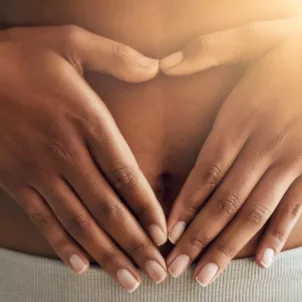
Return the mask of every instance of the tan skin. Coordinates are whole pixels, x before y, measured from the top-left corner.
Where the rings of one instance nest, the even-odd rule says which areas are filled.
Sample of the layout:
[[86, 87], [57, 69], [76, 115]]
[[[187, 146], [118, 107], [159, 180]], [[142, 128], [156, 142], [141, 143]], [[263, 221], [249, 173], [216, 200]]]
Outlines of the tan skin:
[[[174, 278], [183, 272], [174, 264], [185, 255], [189, 255], [188, 266], [206, 247], [210, 246], [197, 265], [195, 277], [204, 286], [214, 281], [225, 268], [230, 261], [268, 221], [268, 225], [262, 237], [255, 256], [257, 264], [261, 267], [269, 267], [283, 247], [288, 237], [301, 215], [302, 210], [301, 191], [301, 160], [302, 148], [301, 139], [302, 119], [301, 86], [302, 18], [300, 16], [273, 20], [251, 22], [238, 27], [199, 36], [188, 43], [181, 50], [161, 60], [160, 65], [165, 73], [174, 76], [189, 75], [215, 66], [250, 61], [249, 68], [222, 105], [209, 135], [201, 150], [196, 162], [173, 206], [168, 221], [168, 231], [170, 240], [178, 244], [167, 259], [168, 269]], [[213, 276], [207, 274], [209, 267], [217, 270]]]
[[[93, 65], [94, 72], [85, 69], [85, 78], [107, 107], [115, 122], [134, 155], [140, 169], [135, 171], [140, 175], [140, 184], [136, 190], [146, 189], [143, 174], [152, 187], [166, 214], [170, 211], [171, 206], [193, 166], [221, 104], [238, 81], [245, 68], [244, 64], [230, 67], [221, 67], [184, 78], [170, 78], [162, 74], [150, 81], [143, 81], [153, 77], [152, 71], [142, 78], [130, 79], [130, 82], [143, 82], [139, 84], [128, 84], [125, 75], [129, 75], [129, 69], [121, 75], [105, 67]], [[180, 48], [185, 41], [199, 33], [204, 33], [242, 23], [250, 20], [284, 16], [296, 13], [295, 2], [277, 2], [259, 11], [260, 4], [255, 2], [239, 6], [234, 14], [225, 14], [225, 9], [233, 5], [229, 0], [217, 5], [195, 1], [175, 4], [160, 1], [141, 4], [135, 2], [135, 10], [132, 1], [124, 1], [119, 11], [114, 1], [92, 1], [84, 4], [74, 3], [72, 7], [63, 1], [44, 3], [38, 0], [34, 11], [27, 7], [20, 10], [21, 1], [10, 1], [4, 5], [6, 14], [1, 23], [8, 26], [27, 26], [76, 24], [99, 35], [124, 43], [153, 58], [160, 58]], [[35, 254], [56, 257], [57, 255], [33, 225], [26, 215], [7, 194], [1, 191], [0, 215], [0, 238], [1, 246]], [[144, 263], [147, 259], [154, 258], [160, 263], [164, 260], [157, 254], [156, 248], [141, 229], [138, 237], [129, 236], [128, 242], [118, 242], [126, 252], [122, 254], [117, 248], [118, 257], [105, 270], [115, 278], [115, 271], [122, 262], [139, 280], [139, 274], [131, 263], [130, 258], [145, 271]], [[23, 44], [28, 50], [28, 62], [34, 62], [38, 59], [32, 52], [37, 46], [55, 47], [63, 27], [54, 33], [43, 32], [43, 36], [52, 37], [55, 42], [40, 40], [26, 28], [22, 34], [15, 31], [14, 35], [3, 39], [17, 41], [23, 40]], [[80, 245], [75, 245], [69, 240], [69, 247], [77, 248], [82, 257], [86, 257], [83, 249], [102, 265], [105, 259], [95, 259], [99, 251], [98, 245], [87, 247], [88, 237], [84, 237], [82, 241], [74, 234]], [[160, 211], [149, 189], [145, 202], [153, 203], [151, 214], [141, 222], [147, 232], [151, 222], [161, 225], [162, 221], [156, 220]], [[302, 223], [300, 219], [284, 246], [284, 250], [302, 245], [302, 239], [299, 235]], [[12, 161], [6, 153], [5, 168], [5, 175], [16, 175], [15, 171], [24, 166], [24, 162]], [[256, 235], [253, 240], [242, 249], [235, 258], [254, 255], [258, 240]], [[139, 246], [140, 242], [148, 242], [148, 247], [137, 254], [128, 258], [131, 247]], [[26, 87], [32, 94], [38, 87], [43, 93], [47, 90], [42, 86], [28, 89], [28, 84], [19, 82], [14, 91], [21, 91]], [[137, 190], [126, 196], [128, 190], [118, 192], [128, 201], [127, 205], [135, 211], [135, 206], [130, 207]], [[135, 218], [131, 215], [129, 229], [139, 228]], [[16, 81], [13, 66], [7, 65], [7, 73], [12, 72], [11, 81]], [[24, 74], [33, 73], [33, 68], [28, 64], [24, 64]], [[36, 149], [27, 148], [28, 155], [24, 159], [30, 160]], [[34, 125], [49, 137], [43, 127], [43, 121], [47, 119], [41, 119], [40, 124]], [[19, 122], [25, 114], [21, 109], [19, 115], [10, 114]], [[6, 191], [13, 195], [17, 195], [18, 190], [12, 186], [10, 191], [7, 184]], [[49, 66], [49, 58], [41, 58], [40, 66]], [[75, 78], [80, 81], [77, 68], [69, 68]], [[99, 133], [113, 130], [107, 124], [101, 130], [98, 124]], [[109, 222], [97, 221], [96, 225], [109, 228]], [[127, 164], [131, 162], [137, 169], [129, 152]], [[15, 138], [15, 146], [26, 133]], [[113, 21], [113, 17], [120, 14], [119, 23]], [[149, 19], [142, 15], [143, 11], [148, 11]], [[2, 53], [15, 54], [5, 48]], [[50, 87], [56, 87], [55, 76]], [[34, 140], [31, 134], [27, 133], [29, 140]], [[48, 181], [41, 179], [41, 187]], [[171, 245], [167, 245], [166, 252], [171, 250]], [[47, 96], [51, 95], [53, 88], [49, 89]], [[206, 13], [203, 9], [205, 5], [209, 6]], [[35, 36], [32, 45], [28, 40]], [[113, 78], [103, 73], [113, 73]], [[41, 17], [41, 10], [48, 13]], [[27, 169], [17, 175], [25, 175]], [[58, 160], [54, 159], [56, 164], [61, 168]], [[116, 239], [118, 233], [110, 235]], [[32, 77], [34, 84], [38, 77]], [[22, 98], [13, 95], [14, 100]], [[105, 171], [115, 170], [104, 167]], [[23, 39], [26, 32], [29, 38]], [[77, 185], [81, 187], [80, 177]], [[85, 88], [84, 82], [78, 82]], [[81, 92], [75, 89], [77, 96]], [[12, 123], [11, 117], [6, 123]], [[77, 160], [77, 169], [81, 169]], [[124, 204], [119, 200], [120, 208]], [[2, 117], [9, 117], [5, 112]], [[98, 111], [104, 114], [105, 109]], [[52, 120], [59, 118], [53, 115]], [[70, 101], [74, 101], [74, 97], [70, 97]], [[119, 135], [119, 143], [123, 139]], [[16, 57], [11, 57], [12, 63]], [[25, 144], [17, 148], [24, 148]], [[100, 161], [105, 159], [99, 156]]]

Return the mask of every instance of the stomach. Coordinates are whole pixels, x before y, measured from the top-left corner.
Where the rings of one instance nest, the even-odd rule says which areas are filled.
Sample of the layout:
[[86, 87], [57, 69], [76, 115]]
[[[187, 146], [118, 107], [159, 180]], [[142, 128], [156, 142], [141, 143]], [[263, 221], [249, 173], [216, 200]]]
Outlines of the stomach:
[[[187, 77], [171, 78], [161, 75], [149, 82], [138, 84], [127, 84], [111, 77], [95, 73], [86, 73], [86, 79], [108, 107], [121, 131], [131, 148], [142, 170], [153, 188], [167, 215], [174, 200], [193, 166], [202, 145], [207, 137], [221, 104], [236, 84], [245, 70], [245, 65], [219, 67]], [[26, 0], [7, 0], [0, 3], [0, 25], [4, 28], [18, 26], [62, 25], [75, 24], [95, 33], [129, 45], [151, 57], [160, 58], [178, 49], [189, 39], [197, 35], [234, 26], [251, 21], [285, 17], [301, 13], [302, 4], [300, 0], [262, 0], [250, 1], [224, 0], [220, 1], [202, 0], [147, 0], [143, 1], [127, 0], [55, 0], [51, 1], [33, 0], [29, 6]], [[23, 212], [5, 192], [0, 191], [0, 246], [38, 255], [56, 257], [55, 253], [35, 228]], [[300, 219], [286, 243], [284, 250], [302, 246], [302, 238], [299, 232], [302, 227], [302, 219]], [[253, 256], [261, 230], [236, 257]]]

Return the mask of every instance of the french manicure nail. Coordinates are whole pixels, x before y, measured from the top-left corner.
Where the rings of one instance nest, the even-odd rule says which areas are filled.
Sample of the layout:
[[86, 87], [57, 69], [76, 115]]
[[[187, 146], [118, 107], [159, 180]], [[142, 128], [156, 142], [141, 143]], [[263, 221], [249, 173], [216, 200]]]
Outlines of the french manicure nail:
[[70, 265], [74, 271], [78, 274], [81, 274], [88, 270], [89, 265], [83, 261], [81, 257], [75, 254], [72, 254], [69, 259]]
[[264, 252], [262, 256], [262, 258], [260, 262], [265, 268], [268, 268], [272, 263], [275, 255], [275, 251], [271, 248], [267, 248]]
[[180, 254], [182, 255], [177, 256], [174, 260], [170, 265], [168, 269], [169, 272], [172, 277], [175, 278], [179, 277], [185, 270], [188, 267], [190, 260], [189, 256], [184, 254]]
[[128, 270], [124, 269], [121, 269], [117, 271], [117, 279], [121, 285], [127, 292], [131, 293], [135, 291], [139, 286], [140, 284], [136, 279]]
[[214, 277], [218, 271], [219, 268], [217, 264], [213, 263], [207, 263], [202, 269], [196, 277], [196, 279], [201, 286], [207, 286]]
[[168, 235], [169, 241], [174, 244], [176, 243], [181, 236], [185, 230], [186, 226], [186, 222], [182, 221], [179, 221], [174, 225]]
[[181, 52], [176, 52], [164, 58], [160, 61], [160, 68], [164, 71], [172, 68], [178, 65], [183, 61], [184, 57], [184, 56], [183, 52], [179, 51]]
[[162, 282], [166, 279], [167, 275], [167, 274], [163, 267], [157, 262], [153, 260], [149, 260], [151, 261], [147, 261], [146, 266], [146, 270], [149, 275], [153, 281], [157, 284], [158, 284]]
[[167, 236], [159, 226], [154, 224], [155, 225], [151, 225], [149, 228], [150, 235], [156, 245], [159, 246], [163, 245], [167, 240]]

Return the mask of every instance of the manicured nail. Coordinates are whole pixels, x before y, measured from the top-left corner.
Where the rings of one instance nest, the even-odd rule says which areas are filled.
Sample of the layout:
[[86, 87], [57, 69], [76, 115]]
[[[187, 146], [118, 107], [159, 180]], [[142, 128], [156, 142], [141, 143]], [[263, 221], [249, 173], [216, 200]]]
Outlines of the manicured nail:
[[88, 270], [89, 264], [84, 262], [81, 257], [75, 254], [74, 254], [70, 256], [69, 261], [71, 267], [77, 274], [81, 274]]
[[207, 286], [214, 277], [218, 271], [219, 268], [217, 264], [213, 263], [207, 263], [202, 269], [196, 277], [196, 279], [201, 286]]
[[186, 222], [182, 221], [179, 221], [174, 225], [168, 235], [168, 237], [171, 243], [175, 244], [181, 236], [185, 230], [186, 226]]
[[137, 62], [138, 67], [145, 68], [158, 68], [159, 64], [159, 60], [155, 59], [142, 56], [141, 56]]
[[117, 278], [122, 287], [128, 292], [131, 293], [135, 291], [139, 286], [140, 284], [136, 279], [128, 270], [124, 269], [120, 269], [117, 273]]
[[272, 263], [275, 255], [275, 251], [273, 249], [269, 248], [265, 250], [262, 256], [262, 258], [260, 262], [265, 268], [268, 268]]
[[178, 65], [183, 61], [184, 57], [184, 56], [183, 52], [179, 51], [181, 52], [176, 52], [164, 58], [160, 61], [160, 66], [161, 70], [165, 71], [166, 70], [170, 69]]
[[146, 270], [149, 275], [153, 281], [157, 284], [161, 283], [162, 282], [166, 279], [167, 275], [167, 273], [161, 265], [157, 262], [153, 260], [149, 260], [151, 261], [147, 261], [146, 266]]
[[184, 254], [180, 254], [182, 255], [177, 256], [174, 260], [170, 265], [168, 269], [169, 272], [172, 277], [175, 278], [179, 277], [186, 269], [188, 267], [190, 260], [189, 256]]
[[167, 240], [167, 234], [163, 232], [163, 231], [159, 226], [154, 224], [155, 225], [151, 225], [149, 228], [150, 235], [156, 245], [159, 246], [163, 245]]

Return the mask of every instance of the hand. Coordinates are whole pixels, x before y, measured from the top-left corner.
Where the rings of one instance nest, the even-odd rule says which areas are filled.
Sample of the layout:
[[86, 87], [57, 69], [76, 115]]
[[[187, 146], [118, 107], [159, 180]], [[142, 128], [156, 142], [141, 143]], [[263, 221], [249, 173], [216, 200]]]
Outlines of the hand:
[[180, 50], [160, 60], [160, 68], [166, 75], [177, 76], [191, 75], [198, 72], [217, 66], [228, 64], [237, 64], [247, 62], [258, 58], [275, 47], [286, 38], [300, 33], [302, 29], [302, 22], [301, 17], [293, 17], [289, 18], [265, 21], [260, 21], [244, 24], [239, 27], [207, 34], [203, 35], [191, 40]]
[[[168, 232], [170, 240], [177, 243], [167, 260], [168, 269], [172, 276], [177, 277], [207, 248], [196, 267], [195, 278], [201, 285], [205, 286], [213, 282], [226, 267], [231, 260], [264, 225], [268, 223], [256, 254], [256, 260], [259, 266], [268, 267], [281, 250], [287, 238], [298, 219], [302, 208], [302, 87], [302, 47], [301, 20], [297, 18], [287, 20], [261, 22], [251, 25], [251, 31], [247, 25], [234, 30], [214, 34], [204, 40], [201, 36], [197, 41], [211, 41], [203, 57], [196, 51], [194, 57], [183, 57], [181, 64], [163, 72], [173, 75], [189, 74], [215, 65], [242, 62], [260, 57], [248, 70], [227, 98], [221, 108], [210, 133], [189, 176], [174, 205], [168, 220]], [[260, 24], [264, 25], [264, 31], [261, 30]], [[197, 49], [202, 52], [203, 47]], [[163, 61], [162, 66], [168, 61]]]
[[104, 269], [128, 291], [132, 291], [140, 284], [140, 275], [130, 258], [157, 283], [165, 278], [165, 262], [158, 250], [122, 201], [126, 201], [129, 206], [158, 246], [166, 241], [166, 225], [164, 213], [152, 190], [140, 169], [129, 147], [123, 138], [107, 108], [82, 77], [84, 70], [92, 70], [106, 73], [129, 82], [141, 82], [155, 77], [158, 71], [158, 61], [145, 57], [129, 47], [93, 34], [83, 29], [73, 26], [62, 27], [16, 28], [1, 32], [0, 37], [0, 139], [1, 143], [0, 156], [0, 184], [22, 207], [64, 262], [78, 273], [86, 271], [89, 264], [86, 252], [92, 256]]

